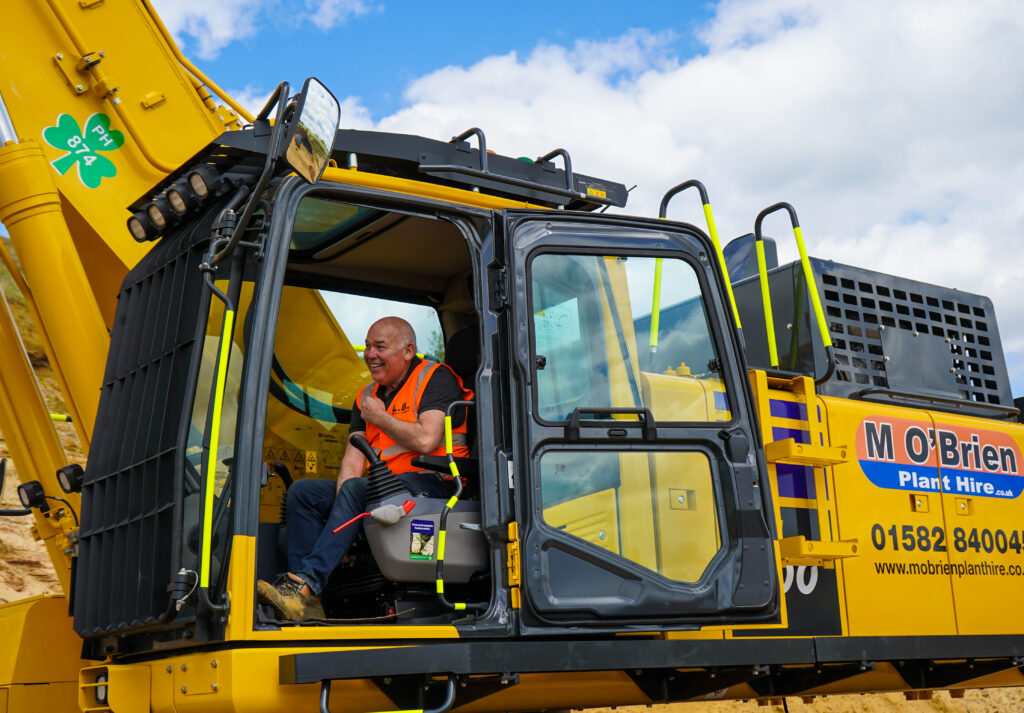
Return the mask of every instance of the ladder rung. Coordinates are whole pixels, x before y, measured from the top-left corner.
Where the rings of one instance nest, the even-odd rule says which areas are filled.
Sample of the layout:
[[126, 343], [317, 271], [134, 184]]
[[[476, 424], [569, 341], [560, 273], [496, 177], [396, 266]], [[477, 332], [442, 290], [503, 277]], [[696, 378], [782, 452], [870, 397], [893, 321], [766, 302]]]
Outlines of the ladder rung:
[[765, 447], [766, 460], [770, 463], [780, 462], [784, 463], [822, 467], [847, 462], [847, 446], [836, 447], [799, 443], [793, 438], [768, 443]]
[[858, 540], [834, 541], [818, 541], [808, 540], [803, 536], [784, 537], [778, 541], [782, 565], [802, 565], [819, 566], [841, 559], [858, 556]]

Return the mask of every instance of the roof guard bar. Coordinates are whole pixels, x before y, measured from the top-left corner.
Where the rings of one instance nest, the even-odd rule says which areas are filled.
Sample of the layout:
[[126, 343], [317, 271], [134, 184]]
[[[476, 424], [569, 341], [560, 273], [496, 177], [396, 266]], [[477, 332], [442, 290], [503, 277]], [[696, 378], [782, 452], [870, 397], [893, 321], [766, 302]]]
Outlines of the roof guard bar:
[[816, 283], [805, 248], [796, 212], [792, 206], [785, 202], [779, 202], [761, 211], [756, 218], [754, 231], [759, 275], [771, 366], [775, 369], [779, 367], [774, 325], [761, 228], [764, 217], [780, 210], [785, 210], [789, 215], [799, 253], [804, 278], [826, 354], [827, 368], [823, 377], [815, 379], [815, 384], [819, 385], [829, 380], [835, 371], [836, 361], [828, 327], [821, 304]]
[[[727, 290], [737, 328], [742, 328], [740, 317], [734, 296], [732, 286], [723, 252], [721, 247], [706, 188], [699, 180], [691, 179], [669, 189], [663, 197], [659, 209], [659, 219], [666, 219], [668, 205], [673, 197], [689, 188], [694, 187], [698, 190], [702, 204], [710, 237], [714, 247], [718, 261], [724, 277]], [[652, 335], [654, 330], [652, 326]]]
[[542, 156], [537, 158], [535, 163], [542, 165], [550, 161], [556, 156], [562, 156], [564, 163], [564, 167], [566, 178], [566, 190], [575, 194], [574, 180], [570, 156], [566, 150], [561, 148], [557, 148]]
[[471, 135], [477, 135], [480, 160], [479, 170], [485, 173], [488, 172], [486, 141], [485, 136], [482, 130], [476, 127], [472, 127], [451, 139], [450, 143], [457, 145], [466, 141]]

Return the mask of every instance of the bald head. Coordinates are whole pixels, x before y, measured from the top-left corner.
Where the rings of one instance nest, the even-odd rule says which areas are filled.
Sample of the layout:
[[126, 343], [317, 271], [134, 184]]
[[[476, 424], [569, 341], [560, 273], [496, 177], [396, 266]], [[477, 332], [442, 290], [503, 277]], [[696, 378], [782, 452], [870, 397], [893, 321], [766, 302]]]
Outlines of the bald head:
[[371, 325], [368, 331], [368, 335], [376, 330], [382, 330], [395, 333], [402, 342], [402, 346], [409, 344], [413, 346], [415, 353], [416, 339], [415, 334], [411, 325], [405, 320], [399, 317], [393, 316], [388, 316], [378, 320]]
[[388, 390], [393, 389], [404, 377], [416, 352], [415, 334], [410, 324], [405, 320], [398, 317], [390, 316], [378, 320], [371, 325], [366, 336], [364, 359], [373, 380]]

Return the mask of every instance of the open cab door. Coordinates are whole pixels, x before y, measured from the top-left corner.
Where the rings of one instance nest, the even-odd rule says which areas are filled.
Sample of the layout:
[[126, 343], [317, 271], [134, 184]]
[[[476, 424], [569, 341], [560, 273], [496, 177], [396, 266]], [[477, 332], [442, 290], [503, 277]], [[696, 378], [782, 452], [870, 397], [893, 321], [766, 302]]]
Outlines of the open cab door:
[[638, 626], [650, 629], [778, 620], [779, 588], [770, 528], [770, 492], [738, 335], [711, 243], [693, 227], [661, 221], [506, 210], [503, 215], [513, 345], [511, 379], [517, 464], [514, 482], [520, 527], [523, 631], [539, 633], [555, 626]]

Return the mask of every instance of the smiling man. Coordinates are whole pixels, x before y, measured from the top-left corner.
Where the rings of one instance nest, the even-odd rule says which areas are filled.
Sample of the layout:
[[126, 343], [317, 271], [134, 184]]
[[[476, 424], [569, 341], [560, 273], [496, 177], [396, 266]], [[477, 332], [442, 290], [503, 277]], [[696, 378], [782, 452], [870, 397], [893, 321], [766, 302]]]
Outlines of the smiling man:
[[[375, 322], [368, 330], [363, 357], [373, 380], [358, 395], [352, 410], [350, 434], [362, 433], [382, 459], [412, 493], [441, 498], [451, 496], [455, 483], [434, 472], [417, 470], [410, 461], [419, 454], [444, 455], [444, 419], [448, 406], [455, 401], [472, 399], [472, 392], [464, 388], [460, 379], [448, 366], [417, 358], [415, 335], [409, 323], [399, 317], [385, 317]], [[288, 560], [289, 571], [274, 585], [261, 580], [256, 584], [259, 602], [271, 605], [281, 618], [289, 620], [325, 619], [320, 596], [333, 569], [340, 563], [362, 527], [360, 520], [334, 535], [333, 530], [366, 510], [366, 460], [361, 452], [349, 444], [343, 456], [337, 480], [303, 479], [293, 483], [287, 494]], [[453, 419], [453, 448], [456, 456], [467, 456], [465, 413]]]

